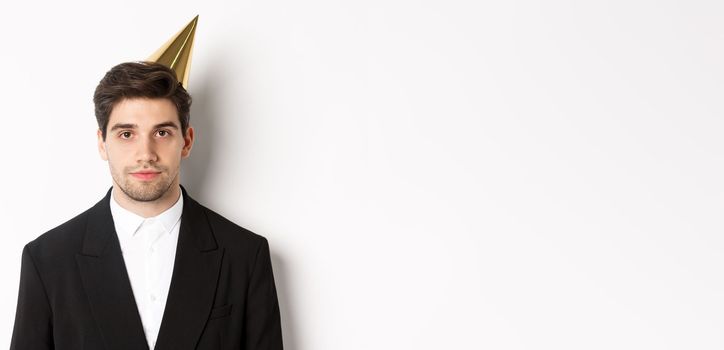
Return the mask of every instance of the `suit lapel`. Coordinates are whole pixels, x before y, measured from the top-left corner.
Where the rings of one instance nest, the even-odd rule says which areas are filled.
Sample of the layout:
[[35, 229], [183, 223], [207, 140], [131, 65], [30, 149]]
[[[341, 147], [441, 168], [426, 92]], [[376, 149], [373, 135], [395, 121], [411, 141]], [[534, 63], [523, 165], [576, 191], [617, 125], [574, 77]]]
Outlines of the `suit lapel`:
[[219, 249], [203, 208], [187, 194], [185, 188], [181, 186], [184, 202], [177, 248], [172, 278], [168, 297], [155, 349], [174, 350], [195, 349], [199, 338], [206, 324], [207, 319], [212, 308], [224, 249]]
[[87, 294], [91, 310], [109, 350], [140, 349], [148, 350], [140, 317], [130, 284], [110, 210], [110, 203], [111, 189], [105, 197], [89, 210], [87, 228], [81, 252], [76, 257], [83, 285]]
[[[218, 248], [203, 208], [181, 186], [184, 203], [171, 283], [155, 349], [194, 349], [204, 327], [213, 303], [223, 250]], [[110, 210], [111, 188], [103, 199], [89, 210], [87, 230], [81, 252], [76, 257], [81, 277], [93, 314], [109, 350], [148, 349], [140, 317], [130, 284]]]

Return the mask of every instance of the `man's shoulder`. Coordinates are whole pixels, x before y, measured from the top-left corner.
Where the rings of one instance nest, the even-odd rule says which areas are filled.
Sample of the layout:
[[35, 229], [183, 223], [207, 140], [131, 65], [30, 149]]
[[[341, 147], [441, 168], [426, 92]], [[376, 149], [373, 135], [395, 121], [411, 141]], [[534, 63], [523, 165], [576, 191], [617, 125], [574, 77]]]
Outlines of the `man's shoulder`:
[[48, 230], [26, 244], [27, 249], [31, 251], [32, 255], [38, 259], [48, 258], [62, 251], [79, 251], [82, 244], [83, 238], [86, 230], [88, 214], [91, 209], [91, 207], [79, 214], [49, 230]]
[[266, 241], [265, 237], [253, 231], [234, 222], [215, 211], [201, 204], [199, 204], [205, 213], [209, 224], [216, 238], [224, 242], [239, 244], [252, 244], [257, 245]]

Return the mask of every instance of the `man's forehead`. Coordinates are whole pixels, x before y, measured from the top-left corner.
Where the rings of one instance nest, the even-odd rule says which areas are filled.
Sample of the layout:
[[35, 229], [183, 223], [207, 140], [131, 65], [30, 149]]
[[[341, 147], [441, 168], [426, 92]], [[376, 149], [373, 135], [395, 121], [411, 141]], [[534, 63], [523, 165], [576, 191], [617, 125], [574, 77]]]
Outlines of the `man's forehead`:
[[134, 124], [135, 127], [149, 127], [164, 123], [171, 123], [177, 127], [179, 124], [178, 114], [175, 105], [167, 99], [161, 98], [127, 98], [119, 101], [114, 105], [109, 116], [109, 125], [124, 124]]
[[179, 127], [178, 122], [173, 120], [164, 121], [155, 123], [141, 123], [140, 125], [134, 122], [127, 122], [119, 121], [110, 123], [110, 130], [121, 129], [131, 129], [148, 128], [152, 128], [169, 127], [178, 129]]
[[122, 111], [144, 110], [155, 111], [167, 111], [176, 110], [176, 107], [172, 100], [165, 98], [157, 97], [159, 98], [141, 97], [127, 97], [120, 99], [114, 103], [111, 113], [117, 110]]

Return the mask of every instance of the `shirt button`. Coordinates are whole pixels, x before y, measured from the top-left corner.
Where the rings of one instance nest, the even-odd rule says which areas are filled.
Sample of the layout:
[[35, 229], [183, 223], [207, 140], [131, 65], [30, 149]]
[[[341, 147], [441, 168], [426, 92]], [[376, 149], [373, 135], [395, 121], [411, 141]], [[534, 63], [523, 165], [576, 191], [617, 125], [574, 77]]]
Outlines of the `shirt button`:
[[149, 250], [149, 251], [153, 253], [154, 251], [155, 253], [155, 248], [154, 247], [150, 247]]
[[152, 293], [150, 297], [151, 301], [156, 301], [156, 296], [153, 294]]

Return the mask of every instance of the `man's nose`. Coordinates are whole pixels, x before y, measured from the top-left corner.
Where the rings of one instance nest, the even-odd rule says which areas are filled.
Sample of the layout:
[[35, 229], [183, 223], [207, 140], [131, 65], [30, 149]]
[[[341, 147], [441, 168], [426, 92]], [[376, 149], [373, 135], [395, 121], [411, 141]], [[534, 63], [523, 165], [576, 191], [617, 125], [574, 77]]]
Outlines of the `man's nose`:
[[155, 141], [151, 138], [144, 138], [140, 143], [138, 153], [137, 161], [140, 163], [153, 162], [157, 162], [158, 158], [156, 151], [156, 146]]

